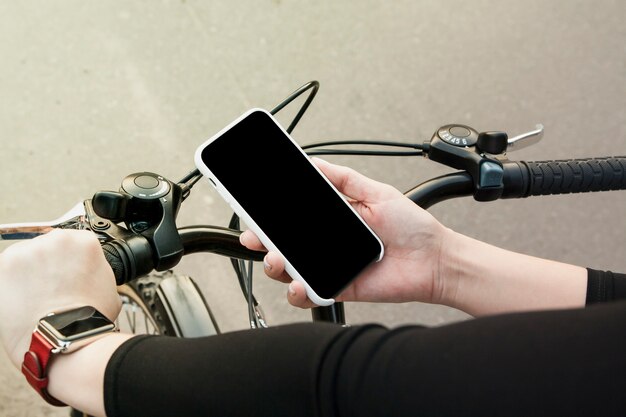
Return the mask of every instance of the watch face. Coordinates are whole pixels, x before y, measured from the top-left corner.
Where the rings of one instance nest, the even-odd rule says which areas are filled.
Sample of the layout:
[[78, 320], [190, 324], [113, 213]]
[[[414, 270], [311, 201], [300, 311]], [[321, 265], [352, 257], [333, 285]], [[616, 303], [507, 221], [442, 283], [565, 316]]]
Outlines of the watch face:
[[40, 325], [53, 335], [56, 338], [63, 342], [68, 342], [115, 329], [115, 325], [99, 311], [92, 307], [84, 307], [48, 316], [40, 320]]

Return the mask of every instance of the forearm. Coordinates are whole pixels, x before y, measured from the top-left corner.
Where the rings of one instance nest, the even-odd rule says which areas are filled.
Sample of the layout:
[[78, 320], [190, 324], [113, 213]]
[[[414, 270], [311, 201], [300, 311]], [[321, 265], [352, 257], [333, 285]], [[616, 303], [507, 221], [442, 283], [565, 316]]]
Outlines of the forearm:
[[623, 393], [626, 388], [626, 361], [622, 359], [626, 343], [626, 335], [623, 331], [626, 303], [607, 303], [597, 308], [547, 311], [486, 317], [434, 328], [406, 327], [390, 330], [377, 326], [342, 327], [326, 324], [301, 324], [194, 339], [159, 337], [138, 338], [121, 346], [111, 359], [106, 374], [104, 394], [109, 417], [133, 416], [216, 415], [244, 416], [257, 415], [314, 417], [319, 416], [444, 416], [461, 415], [520, 416], [625, 415]]
[[516, 253], [499, 248], [457, 233], [452, 232], [445, 244], [445, 256], [442, 260], [441, 272], [445, 286], [443, 293], [444, 304], [457, 308], [475, 316], [505, 312], [546, 309], [584, 307], [587, 288], [587, 270], [581, 267]]
[[122, 343], [129, 339], [132, 335], [115, 333], [106, 336], [71, 354], [57, 356], [50, 367], [48, 391], [52, 396], [69, 405], [90, 415], [99, 416], [105, 416], [103, 397], [104, 387], [104, 375], [107, 364], [113, 353]]

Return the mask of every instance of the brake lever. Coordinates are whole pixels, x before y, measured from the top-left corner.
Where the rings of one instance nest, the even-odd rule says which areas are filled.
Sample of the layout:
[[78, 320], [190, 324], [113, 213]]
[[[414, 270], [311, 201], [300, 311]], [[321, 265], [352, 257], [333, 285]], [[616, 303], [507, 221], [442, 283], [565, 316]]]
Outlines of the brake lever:
[[544, 130], [544, 126], [541, 124], [537, 124], [536, 129], [519, 135], [512, 138], [508, 139], [507, 146], [507, 151], [513, 151], [525, 148], [535, 144], [539, 142], [543, 138]]
[[90, 228], [86, 216], [84, 202], [79, 202], [71, 209], [66, 213], [57, 219], [45, 222], [31, 222], [6, 224], [0, 225], [0, 241], [17, 240], [22, 240], [31, 239], [49, 232], [55, 229], [89, 230]]

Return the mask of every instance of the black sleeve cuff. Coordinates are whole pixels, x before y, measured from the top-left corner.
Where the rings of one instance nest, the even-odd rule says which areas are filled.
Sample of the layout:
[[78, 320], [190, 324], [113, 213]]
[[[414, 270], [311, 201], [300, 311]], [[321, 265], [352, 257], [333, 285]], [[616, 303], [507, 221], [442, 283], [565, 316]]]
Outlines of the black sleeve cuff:
[[588, 277], [586, 301], [586, 305], [589, 305], [617, 300], [626, 299], [626, 275], [609, 271], [600, 271], [587, 268], [588, 273]]

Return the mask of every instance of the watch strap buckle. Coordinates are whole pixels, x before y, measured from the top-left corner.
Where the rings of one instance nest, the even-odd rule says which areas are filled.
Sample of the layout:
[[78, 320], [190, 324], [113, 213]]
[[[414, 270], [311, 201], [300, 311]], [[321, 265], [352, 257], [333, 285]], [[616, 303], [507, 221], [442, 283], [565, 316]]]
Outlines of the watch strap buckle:
[[30, 385], [50, 404], [56, 406], [66, 406], [66, 404], [58, 400], [50, 395], [47, 390], [49, 380], [46, 371], [47, 364], [50, 358], [52, 347], [46, 339], [41, 336], [38, 332], [34, 332], [29, 351], [25, 353], [21, 369]]

